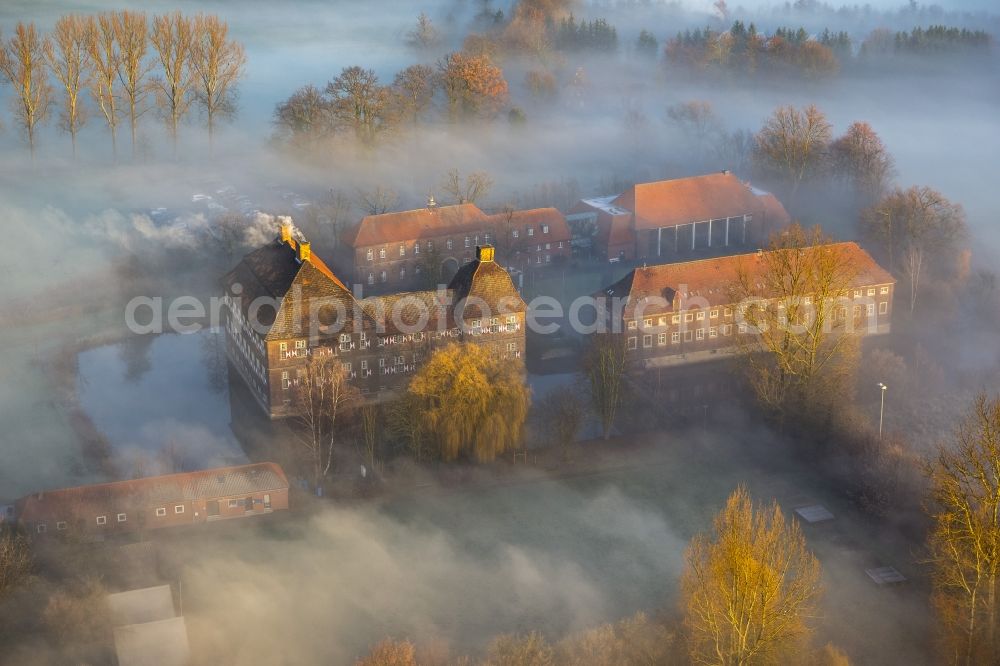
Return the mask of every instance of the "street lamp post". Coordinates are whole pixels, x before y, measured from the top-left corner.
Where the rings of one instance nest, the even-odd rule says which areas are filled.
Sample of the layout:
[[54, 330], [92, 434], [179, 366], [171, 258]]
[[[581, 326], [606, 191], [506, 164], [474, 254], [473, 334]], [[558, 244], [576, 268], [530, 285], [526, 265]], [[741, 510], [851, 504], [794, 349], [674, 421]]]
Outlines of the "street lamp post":
[[884, 383], [880, 382], [877, 384], [881, 391], [880, 417], [879, 424], [879, 439], [882, 440], [883, 424], [884, 406], [885, 394], [887, 387]]

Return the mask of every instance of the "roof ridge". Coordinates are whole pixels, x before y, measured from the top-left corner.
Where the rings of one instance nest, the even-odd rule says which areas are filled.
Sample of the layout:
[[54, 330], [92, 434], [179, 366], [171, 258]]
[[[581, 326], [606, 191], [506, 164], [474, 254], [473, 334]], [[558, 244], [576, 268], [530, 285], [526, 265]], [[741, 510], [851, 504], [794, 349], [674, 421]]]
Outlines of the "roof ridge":
[[219, 475], [225, 473], [231, 473], [251, 467], [266, 467], [276, 472], [280, 470], [283, 477], [283, 471], [274, 461], [263, 461], [265, 462], [248, 463], [240, 465], [172, 473], [112, 481], [43, 490], [30, 493], [23, 497], [28, 498], [34, 496], [73, 491], [81, 489], [95, 489], [153, 480], [164, 480], [174, 477], [190, 477], [200, 475]]

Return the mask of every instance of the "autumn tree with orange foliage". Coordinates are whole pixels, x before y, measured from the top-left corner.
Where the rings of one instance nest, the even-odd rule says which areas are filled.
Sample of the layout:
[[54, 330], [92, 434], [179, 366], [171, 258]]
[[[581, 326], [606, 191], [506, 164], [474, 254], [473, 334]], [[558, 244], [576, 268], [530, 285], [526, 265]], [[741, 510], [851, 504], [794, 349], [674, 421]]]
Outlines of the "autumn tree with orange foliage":
[[354, 666], [417, 666], [416, 647], [410, 640], [396, 641], [385, 639], [374, 646], [366, 656], [357, 660]]
[[489, 57], [484, 55], [474, 56], [461, 53], [450, 53], [438, 65], [441, 84], [448, 101], [449, 115], [452, 120], [458, 120], [479, 117], [491, 118], [496, 116], [507, 102], [509, 93], [508, 85], [500, 68], [495, 65]]

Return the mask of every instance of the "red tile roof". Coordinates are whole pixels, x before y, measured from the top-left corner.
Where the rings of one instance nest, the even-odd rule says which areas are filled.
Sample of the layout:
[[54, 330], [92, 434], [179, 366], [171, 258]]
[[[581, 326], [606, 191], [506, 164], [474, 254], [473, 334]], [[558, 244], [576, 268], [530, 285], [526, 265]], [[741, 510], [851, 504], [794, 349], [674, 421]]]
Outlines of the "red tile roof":
[[[622, 279], [608, 288], [603, 295], [628, 298], [625, 308], [626, 315], [634, 309], [638, 302], [647, 297], [661, 297], [671, 302], [676, 291], [686, 298], [699, 297], [712, 306], [729, 304], [731, 300], [730, 289], [741, 271], [762, 271], [766, 266], [757, 252], [709, 259], [636, 268]], [[856, 273], [851, 286], [893, 284], [896, 280], [872, 258], [867, 252], [854, 242], [843, 242], [823, 246], [832, 251], [843, 252], [846, 260], [850, 261]], [[657, 311], [672, 311], [672, 304], [664, 308], [649, 308], [648, 313], [653, 314]]]
[[421, 209], [377, 215], [368, 215], [346, 232], [344, 238], [345, 242], [353, 248], [414, 239], [419, 239], [466, 231], [473, 231], [483, 228], [488, 218], [475, 204], [467, 203], [456, 205]]
[[18, 521], [30, 523], [83, 520], [91, 522], [95, 516], [148, 508], [156, 504], [197, 499], [235, 497], [249, 493], [289, 488], [287, 479], [280, 465], [268, 462], [203, 470], [47, 491], [28, 495], [17, 502]]
[[635, 215], [635, 229], [656, 228], [764, 211], [764, 206], [747, 185], [730, 173], [723, 172], [714, 174], [634, 185], [611, 202], [616, 206], [632, 211]]
[[[569, 241], [573, 236], [564, 215], [553, 207], [534, 209], [513, 211], [510, 216], [509, 224], [523, 232], [529, 226], [538, 229], [538, 233], [541, 233], [541, 227], [546, 224], [549, 228], [549, 234], [538, 237], [538, 240], [553, 241]], [[505, 225], [508, 220], [508, 213], [499, 213], [489, 216], [488, 220], [490, 225], [497, 226]]]

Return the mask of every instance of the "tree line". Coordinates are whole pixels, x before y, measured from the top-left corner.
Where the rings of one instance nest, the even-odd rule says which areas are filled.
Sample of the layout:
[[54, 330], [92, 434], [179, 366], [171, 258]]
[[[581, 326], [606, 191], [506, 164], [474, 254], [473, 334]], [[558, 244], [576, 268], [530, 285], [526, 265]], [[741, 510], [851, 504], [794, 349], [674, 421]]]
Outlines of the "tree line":
[[[842, 68], [874, 64], [888, 56], [905, 55], [935, 57], [950, 53], [988, 54], [992, 43], [990, 33], [937, 25], [900, 32], [877, 29], [868, 34], [856, 49], [850, 35], [843, 31], [835, 32], [825, 29], [814, 38], [803, 28], [779, 27], [769, 34], [759, 30], [755, 24], [736, 20], [728, 30], [722, 31], [709, 27], [681, 32], [667, 42], [664, 52], [666, 63], [679, 68], [725, 72], [743, 75], [794, 75], [812, 79], [820, 79], [837, 74]], [[648, 37], [644, 43], [648, 49]]]
[[243, 77], [246, 60], [243, 46], [229, 36], [228, 25], [216, 15], [200, 14], [188, 17], [179, 11], [150, 17], [142, 11], [123, 10], [92, 15], [70, 14], [59, 17], [50, 34], [43, 34], [33, 22], [18, 23], [9, 39], [0, 38], [0, 72], [13, 89], [12, 112], [34, 156], [38, 129], [49, 120], [53, 105], [59, 109], [59, 127], [69, 135], [75, 157], [78, 134], [91, 115], [98, 115], [107, 127], [115, 156], [118, 151], [118, 134], [122, 125], [128, 125], [132, 156], [136, 154], [137, 132], [142, 116], [155, 108], [164, 120], [175, 149], [181, 123], [195, 106], [202, 109], [210, 142], [220, 120], [235, 114], [238, 81]]
[[501, 70], [488, 55], [455, 52], [446, 55], [433, 67], [421, 64], [412, 65], [399, 72], [390, 84], [383, 84], [373, 70], [357, 66], [346, 67], [322, 89], [310, 84], [301, 88], [275, 107], [274, 120], [277, 138], [303, 148], [318, 139], [340, 136], [351, 136], [369, 146], [384, 134], [427, 121], [435, 110], [435, 100], [441, 100], [441, 110], [437, 115], [453, 122], [496, 117], [508, 102], [508, 85]]

